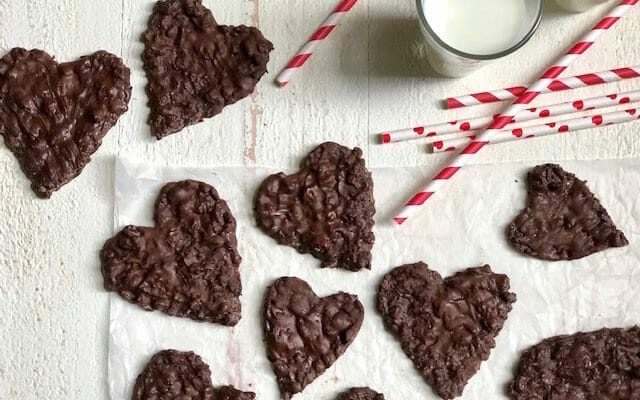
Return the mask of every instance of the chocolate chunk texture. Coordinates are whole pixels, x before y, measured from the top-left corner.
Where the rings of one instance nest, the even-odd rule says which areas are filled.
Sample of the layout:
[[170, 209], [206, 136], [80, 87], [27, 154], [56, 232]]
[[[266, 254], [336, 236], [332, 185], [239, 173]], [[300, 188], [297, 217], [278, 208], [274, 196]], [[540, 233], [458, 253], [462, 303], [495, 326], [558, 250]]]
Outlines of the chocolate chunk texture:
[[321, 298], [316, 295], [307, 283], [297, 278], [283, 277], [275, 281], [268, 290], [265, 300], [264, 317], [264, 327], [267, 355], [276, 376], [278, 385], [283, 399], [288, 400], [295, 394], [300, 392], [336, 361], [346, 350], [354, 340], [363, 322], [364, 310], [356, 296], [341, 292], [327, 297]]
[[629, 329], [602, 329], [597, 331], [549, 338], [525, 351], [519, 363], [515, 377], [508, 387], [509, 396], [515, 400], [640, 400], [640, 328], [634, 327]]
[[589, 189], [584, 181], [579, 180], [576, 176], [563, 170], [559, 165], [546, 164], [535, 167], [528, 175], [528, 199], [527, 208], [508, 226], [508, 238], [516, 249], [525, 254], [538, 258], [551, 261], [578, 259], [609, 248], [627, 246], [628, 242], [623, 232], [618, 230], [604, 207]]
[[116, 123], [119, 117], [127, 111], [131, 94], [130, 71], [118, 57], [103, 51], [82, 57], [76, 61], [59, 64], [45, 51], [14, 48], [0, 60], [0, 133], [4, 138], [4, 143], [16, 157], [22, 170], [31, 182], [31, 188], [39, 198], [47, 198], [81, 173], [101, 144], [103, 137]]
[[339, 395], [336, 400], [385, 400], [383, 395], [372, 390], [368, 388], [352, 388], [347, 391]]
[[220, 113], [224, 107], [236, 102], [252, 93], [261, 77], [266, 73], [269, 54], [274, 47], [257, 28], [243, 26], [230, 26], [218, 25], [211, 12], [203, 6], [201, 0], [163, 0], [156, 3], [146, 31], [142, 36], [145, 47], [143, 58], [148, 80], [147, 89], [151, 111], [150, 122], [152, 133], [159, 139]]
[[154, 355], [143, 371], [138, 377], [133, 392], [132, 400], [255, 400], [255, 394], [251, 392], [242, 392], [230, 386], [225, 386], [215, 389], [212, 384], [210, 368], [200, 357], [192, 352], [182, 352], [175, 350], [164, 350]]
[[399, 337], [402, 348], [437, 394], [446, 399], [451, 399], [462, 395], [465, 385], [478, 370], [482, 362], [488, 359], [491, 349], [495, 347], [495, 337], [499, 334], [516, 298], [515, 294], [509, 292], [509, 280], [507, 276], [493, 273], [489, 266], [467, 269], [443, 280], [437, 272], [429, 269], [425, 263], [420, 262], [395, 268], [384, 277], [377, 296], [377, 308], [381, 313], [386, 327]]
[[116, 292], [127, 301], [137, 304], [147, 310], [159, 310], [173, 316], [186, 317], [199, 321], [218, 323], [225, 325], [235, 325], [241, 318], [240, 296], [242, 289], [239, 271], [241, 258], [237, 250], [236, 222], [226, 202], [220, 198], [214, 187], [202, 182], [187, 180], [164, 185], [156, 201], [154, 217], [155, 227], [127, 226], [105, 244], [100, 254], [105, 286], [107, 290]]
[[358, 147], [352, 150], [335, 143], [327, 142], [317, 147], [302, 161], [299, 172], [289, 175], [279, 173], [266, 178], [258, 189], [255, 199], [255, 213], [258, 226], [279, 243], [293, 247], [301, 253], [310, 253], [321, 261], [322, 267], [339, 268], [355, 271], [371, 268], [371, 252], [375, 239], [372, 229], [374, 222], [375, 207], [373, 195], [373, 181], [362, 157], [362, 152]]

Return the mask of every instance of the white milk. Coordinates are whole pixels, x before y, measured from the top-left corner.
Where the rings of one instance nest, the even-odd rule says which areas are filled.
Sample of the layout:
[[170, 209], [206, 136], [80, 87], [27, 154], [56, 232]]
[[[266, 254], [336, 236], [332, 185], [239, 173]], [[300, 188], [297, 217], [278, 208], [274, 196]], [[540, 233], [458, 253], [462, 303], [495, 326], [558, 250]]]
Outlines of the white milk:
[[437, 36], [448, 45], [462, 52], [477, 55], [488, 55], [495, 54], [508, 49], [517, 43], [523, 37], [522, 26], [527, 17], [526, 0], [423, 0], [423, 9], [427, 21]]

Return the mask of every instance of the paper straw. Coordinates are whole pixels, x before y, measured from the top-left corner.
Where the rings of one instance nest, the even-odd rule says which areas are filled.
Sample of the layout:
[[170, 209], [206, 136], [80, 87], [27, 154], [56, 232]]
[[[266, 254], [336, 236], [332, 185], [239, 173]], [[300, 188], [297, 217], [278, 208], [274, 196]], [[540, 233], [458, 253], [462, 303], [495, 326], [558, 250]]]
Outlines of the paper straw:
[[[451, 121], [434, 125], [421, 126], [412, 128], [381, 133], [381, 141], [386, 144], [410, 140], [423, 139], [429, 143], [445, 140], [442, 136], [450, 136], [457, 133], [463, 133], [455, 136], [466, 136], [465, 132], [478, 130], [488, 127], [499, 115], [494, 115], [455, 121]], [[524, 122], [542, 118], [564, 115], [586, 110], [609, 107], [616, 105], [640, 101], [640, 90], [617, 94], [613, 94], [585, 99], [578, 99], [574, 101], [539, 107], [529, 108], [514, 117], [511, 123]]]
[[547, 70], [542, 75], [527, 91], [517, 98], [515, 102], [486, 129], [480, 133], [478, 137], [466, 146], [462, 150], [449, 165], [444, 168], [434, 177], [432, 181], [410, 199], [402, 210], [393, 220], [398, 224], [402, 224], [415, 212], [461, 169], [470, 162], [483, 147], [488, 144], [493, 135], [500, 131], [533, 100], [556, 78], [581, 55], [587, 51], [602, 34], [616, 24], [616, 22], [636, 5], [639, 0], [623, 0], [608, 15], [601, 20], [556, 63]]
[[[554, 92], [621, 81], [640, 77], [640, 66], [634, 66], [614, 69], [610, 70], [554, 80], [548, 86], [542, 90], [542, 93]], [[514, 100], [525, 92], [527, 88], [523, 86], [519, 86], [487, 92], [483, 92], [449, 98], [446, 100], [447, 108], [451, 109], [478, 105], [508, 100]]]
[[343, 0], [315, 32], [307, 42], [276, 78], [276, 82], [282, 87], [286, 86], [296, 71], [302, 67], [310, 57], [320, 43], [326, 39], [345, 14], [357, 3], [357, 0]]
[[[562, 121], [528, 127], [504, 130], [494, 135], [490, 140], [490, 144], [501, 143], [520, 140], [578, 131], [597, 127], [624, 123], [640, 119], [640, 108], [631, 108], [626, 110]], [[466, 137], [462, 138], [456, 138], [440, 142], [433, 143], [433, 152], [436, 153], [455, 150], [461, 148], [473, 140], [473, 137]]]

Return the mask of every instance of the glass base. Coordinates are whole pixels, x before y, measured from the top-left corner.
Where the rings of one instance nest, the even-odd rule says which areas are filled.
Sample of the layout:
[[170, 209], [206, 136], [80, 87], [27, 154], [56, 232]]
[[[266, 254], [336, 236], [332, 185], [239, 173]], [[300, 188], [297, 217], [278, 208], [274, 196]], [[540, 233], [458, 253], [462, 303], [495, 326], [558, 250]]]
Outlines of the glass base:
[[564, 9], [569, 11], [578, 13], [583, 12], [600, 4], [605, 3], [610, 0], [556, 0], [557, 4]]

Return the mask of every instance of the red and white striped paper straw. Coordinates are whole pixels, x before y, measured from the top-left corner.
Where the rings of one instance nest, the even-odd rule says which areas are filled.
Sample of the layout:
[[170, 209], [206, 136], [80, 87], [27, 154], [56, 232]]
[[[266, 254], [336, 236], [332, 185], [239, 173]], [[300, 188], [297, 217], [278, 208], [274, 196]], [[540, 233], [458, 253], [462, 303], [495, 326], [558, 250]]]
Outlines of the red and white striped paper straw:
[[[626, 110], [578, 118], [534, 126], [504, 130], [494, 135], [490, 140], [490, 144], [500, 143], [533, 138], [578, 131], [603, 126], [623, 123], [640, 119], [640, 107], [638, 108], [631, 108]], [[473, 140], [473, 136], [468, 137], [458, 138], [433, 143], [433, 152], [436, 153], [456, 150], [464, 146]]]
[[[421, 126], [408, 129], [387, 132], [381, 134], [382, 143], [392, 143], [411, 140], [422, 139], [430, 143], [447, 140], [443, 137], [454, 136], [467, 136], [469, 131], [473, 131], [485, 128], [498, 117], [499, 115], [478, 117], [465, 120], [451, 121], [434, 125]], [[640, 90], [622, 93], [577, 100], [559, 104], [529, 108], [523, 111], [512, 119], [511, 123], [516, 123], [530, 121], [539, 118], [553, 117], [587, 110], [607, 107], [640, 101]]]
[[[634, 66], [614, 69], [600, 72], [581, 75], [553, 80], [547, 87], [543, 89], [542, 93], [554, 92], [621, 81], [640, 77], [640, 66]], [[514, 100], [526, 92], [527, 88], [523, 86], [513, 87], [486, 92], [482, 92], [456, 97], [451, 97], [446, 100], [447, 108], [451, 109], [509, 100]]]
[[302, 67], [310, 57], [320, 43], [326, 39], [345, 14], [356, 4], [358, 0], [343, 0], [315, 32], [308, 41], [288, 64], [285, 68], [276, 78], [276, 82], [282, 87], [286, 86], [296, 71]]
[[425, 188], [413, 196], [407, 203], [403, 209], [394, 219], [397, 224], [402, 224], [420, 207], [464, 166], [468, 164], [481, 149], [488, 144], [493, 135], [500, 131], [535, 98], [557, 77], [582, 54], [587, 51], [600, 36], [604, 32], [609, 29], [640, 0], [623, 0], [609, 14], [596, 24], [593, 29], [580, 40], [555, 64], [545, 71], [538, 81], [533, 84], [527, 91], [517, 98], [515, 102], [472, 142], [465, 146], [451, 164], [441, 170]]

